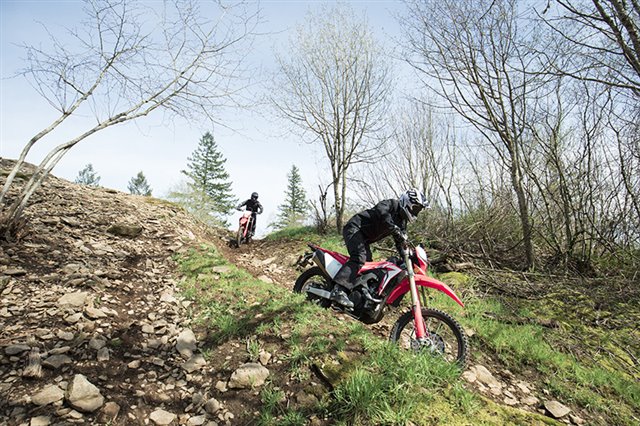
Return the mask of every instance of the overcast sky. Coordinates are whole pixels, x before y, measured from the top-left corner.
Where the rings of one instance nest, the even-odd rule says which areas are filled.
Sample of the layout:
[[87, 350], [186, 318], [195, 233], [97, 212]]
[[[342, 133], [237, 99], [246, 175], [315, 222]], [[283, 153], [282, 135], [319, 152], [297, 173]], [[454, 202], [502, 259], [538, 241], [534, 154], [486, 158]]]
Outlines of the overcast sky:
[[[230, 175], [236, 197], [246, 200], [252, 191], [258, 191], [266, 212], [258, 220], [258, 233], [264, 234], [267, 224], [275, 219], [278, 204], [283, 203], [287, 180], [286, 176], [294, 163], [299, 168], [309, 197], [316, 197], [318, 181], [329, 182], [326, 160], [319, 148], [302, 143], [297, 136], [288, 132], [286, 123], [249, 111], [236, 111], [223, 117], [234, 130], [205, 123], [177, 121], [172, 123], [163, 122], [159, 116], [152, 116], [104, 130], [79, 143], [60, 162], [53, 171], [54, 175], [73, 181], [84, 166], [91, 163], [101, 179], [102, 186], [127, 192], [127, 182], [141, 170], [145, 175], [156, 197], [163, 197], [184, 178], [179, 171], [186, 168], [187, 158], [195, 149], [201, 136], [207, 131], [212, 132], [221, 151], [227, 160], [226, 168]], [[2, 79], [0, 83], [0, 156], [15, 159], [27, 141], [58, 117], [57, 112], [21, 77], [13, 78], [17, 71], [26, 66], [23, 44], [38, 44], [47, 40], [43, 25], [56, 35], [65, 27], [75, 26], [82, 17], [82, 2], [77, 0], [0, 0], [0, 65]], [[266, 70], [272, 69], [272, 46], [281, 45], [304, 17], [308, 10], [318, 8], [320, 1], [264, 1], [260, 3], [265, 23], [259, 29], [264, 35], [258, 39], [250, 61]], [[398, 25], [394, 16], [405, 7], [398, 1], [349, 2], [356, 11], [366, 13], [370, 24], [381, 40], [389, 41], [398, 35]], [[61, 132], [34, 149], [26, 161], [37, 164], [53, 147], [65, 141], [66, 133]], [[235, 224], [236, 217], [229, 219]]]

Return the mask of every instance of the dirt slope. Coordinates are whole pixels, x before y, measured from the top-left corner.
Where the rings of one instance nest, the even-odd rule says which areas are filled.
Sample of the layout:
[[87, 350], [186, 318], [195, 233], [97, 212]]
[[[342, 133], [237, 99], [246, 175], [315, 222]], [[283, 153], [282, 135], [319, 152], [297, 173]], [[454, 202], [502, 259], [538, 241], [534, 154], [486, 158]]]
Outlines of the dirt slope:
[[[190, 302], [180, 299], [174, 255], [204, 243], [215, 243], [229, 261], [264, 281], [290, 290], [299, 272], [294, 265], [298, 256], [306, 250], [305, 242], [257, 240], [238, 249], [227, 243], [227, 233], [204, 227], [175, 206], [156, 199], [138, 197], [107, 189], [82, 187], [51, 176], [34, 197], [26, 212], [27, 226], [21, 241], [0, 244], [0, 425], [43, 424], [175, 424], [251, 424], [252, 417], [261, 404], [257, 391], [226, 392], [229, 376], [247, 353], [241, 341], [230, 341], [219, 347], [207, 347], [210, 361], [205, 361], [195, 348], [205, 338], [191, 321]], [[535, 412], [546, 413], [541, 403], [542, 390], [512, 372], [491, 365], [491, 359], [472, 359], [471, 367], [464, 375], [469, 387], [499, 403]], [[385, 340], [397, 315], [390, 315], [380, 324], [370, 327]], [[40, 360], [41, 374], [33, 374], [32, 367]], [[566, 422], [580, 424], [580, 417], [565, 417]], [[271, 361], [272, 375], [278, 375], [278, 364]], [[314, 425], [326, 424], [320, 419], [313, 419]], [[298, 389], [290, 389], [291, 395], [300, 394]], [[5, 174], [7, 162], [3, 160]]]
[[[194, 384], [212, 382], [211, 378], [184, 364], [191, 359], [176, 351], [176, 344], [189, 340], [188, 303], [181, 300], [176, 291], [174, 255], [203, 241], [215, 239], [210, 230], [193, 220], [180, 209], [159, 200], [134, 196], [107, 189], [79, 186], [51, 176], [34, 197], [26, 211], [27, 225], [19, 242], [0, 244], [0, 424], [56, 424], [109, 422], [119, 410], [118, 424], [145, 424], [158, 408], [180, 415], [183, 423], [203, 413], [189, 406], [207, 397], [206, 393], [195, 389]], [[42, 365], [40, 372], [28, 370], [38, 359]], [[77, 395], [65, 395], [74, 383]], [[3, 160], [3, 180], [6, 175], [8, 161]], [[27, 179], [32, 169], [26, 168], [21, 176]], [[74, 397], [88, 402], [73, 401]]]

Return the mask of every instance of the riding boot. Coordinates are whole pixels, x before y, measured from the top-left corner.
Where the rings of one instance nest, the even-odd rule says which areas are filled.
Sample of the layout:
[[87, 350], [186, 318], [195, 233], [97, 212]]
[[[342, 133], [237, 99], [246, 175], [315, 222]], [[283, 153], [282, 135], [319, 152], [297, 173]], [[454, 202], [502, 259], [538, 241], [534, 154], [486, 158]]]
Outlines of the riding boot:
[[353, 302], [349, 299], [347, 295], [343, 286], [335, 284], [330, 296], [330, 299], [335, 302], [348, 308], [353, 308], [354, 306]]

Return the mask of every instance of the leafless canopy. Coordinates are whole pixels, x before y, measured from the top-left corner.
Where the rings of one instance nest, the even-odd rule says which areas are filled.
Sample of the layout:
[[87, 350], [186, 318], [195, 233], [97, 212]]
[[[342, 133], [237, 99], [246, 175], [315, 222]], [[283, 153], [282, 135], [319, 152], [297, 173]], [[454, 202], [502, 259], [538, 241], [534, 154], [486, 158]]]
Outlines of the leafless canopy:
[[[249, 5], [241, 3], [230, 5], [185, 0], [157, 3], [132, 2], [125, 0], [88, 0], [85, 5], [85, 21], [64, 35], [50, 33], [50, 47], [25, 46], [29, 65], [21, 72], [44, 99], [60, 113], [55, 120], [26, 143], [15, 167], [7, 179], [0, 195], [3, 229], [9, 231], [23, 211], [29, 198], [61, 158], [76, 144], [104, 128], [145, 116], [157, 110], [187, 118], [200, 117], [215, 120], [222, 107], [239, 103], [239, 89], [244, 85], [242, 65], [258, 16]], [[69, 119], [78, 116], [92, 116], [94, 121], [86, 120], [86, 128], [75, 137], [51, 150], [15, 200], [7, 207], [6, 196], [21, 165], [34, 145]]]
[[528, 99], [533, 96], [538, 84], [529, 71], [533, 66], [533, 61], [525, 48], [522, 24], [517, 18], [517, 6], [515, 1], [444, 0], [440, 1], [416, 1], [410, 4], [411, 18], [406, 24], [410, 62], [423, 77], [425, 83], [444, 99], [447, 105], [475, 127], [493, 147], [503, 166], [509, 171], [512, 188], [516, 196], [528, 266], [533, 266], [532, 232], [529, 214], [529, 203], [524, 189], [522, 162], [524, 135], [527, 128]]
[[546, 21], [568, 44], [567, 61], [557, 68], [557, 72], [580, 79], [593, 81], [632, 92], [636, 98], [640, 97], [640, 5], [637, 1], [613, 0], [556, 0], [560, 7], [557, 16], [545, 16]]
[[352, 164], [370, 159], [372, 155], [377, 154], [381, 142], [377, 138], [382, 130], [391, 88], [390, 68], [383, 50], [375, 40], [366, 20], [357, 16], [343, 4], [330, 9], [322, 8], [308, 16], [306, 23], [291, 40], [287, 53], [278, 55], [280, 76], [272, 100], [278, 111], [314, 141], [322, 144], [330, 166], [336, 216], [336, 227], [341, 230], [347, 189], [347, 171]]

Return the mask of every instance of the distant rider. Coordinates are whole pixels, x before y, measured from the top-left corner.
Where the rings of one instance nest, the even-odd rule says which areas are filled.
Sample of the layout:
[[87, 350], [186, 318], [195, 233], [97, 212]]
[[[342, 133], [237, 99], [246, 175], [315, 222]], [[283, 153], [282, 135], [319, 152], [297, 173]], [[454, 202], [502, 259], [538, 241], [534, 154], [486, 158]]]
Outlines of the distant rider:
[[263, 213], [263, 207], [258, 200], [258, 192], [253, 192], [250, 198], [240, 204], [236, 208], [238, 211], [242, 210], [242, 207], [245, 206], [247, 211], [252, 211], [252, 227], [250, 236], [253, 236], [255, 233], [257, 219], [256, 221], [256, 215]]
[[390, 235], [393, 236], [397, 248], [400, 253], [403, 245], [407, 238], [406, 233], [407, 223], [414, 220], [420, 211], [428, 205], [425, 195], [416, 189], [410, 189], [404, 193], [397, 199], [389, 199], [381, 201], [373, 207], [356, 214], [346, 224], [343, 228], [343, 236], [350, 258], [337, 273], [333, 281], [334, 287], [330, 297], [335, 302], [348, 308], [352, 308], [354, 304], [348, 297], [346, 292], [352, 289], [356, 278], [359, 271], [366, 261], [372, 261], [370, 245]]

